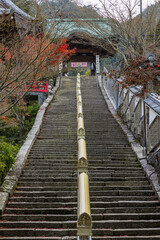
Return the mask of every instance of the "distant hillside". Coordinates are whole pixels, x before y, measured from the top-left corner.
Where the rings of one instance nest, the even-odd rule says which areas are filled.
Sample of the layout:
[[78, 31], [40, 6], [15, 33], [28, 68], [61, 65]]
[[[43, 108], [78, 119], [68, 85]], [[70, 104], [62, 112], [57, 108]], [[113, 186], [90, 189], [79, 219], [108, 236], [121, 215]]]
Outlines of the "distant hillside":
[[49, 18], [55, 17], [70, 18], [90, 18], [98, 18], [99, 16], [99, 15], [95, 9], [93, 9], [91, 5], [86, 6], [82, 7], [78, 6], [75, 2], [68, 0], [63, 0], [55, 1], [57, 0], [53, 0], [48, 2], [48, 6], [43, 2], [41, 5], [42, 12]]
[[37, 5], [39, 8], [42, 15], [43, 16], [45, 16], [45, 18], [50, 18], [54, 17], [59, 18], [59, 17], [66, 18], [92, 18], [97, 18], [99, 17], [98, 10], [95, 6], [94, 9], [91, 5], [85, 6], [82, 7], [77, 5], [76, 2], [75, 2], [71, 0], [58, 0], [40, 1], [40, 4], [38, 5], [36, 3], [34, 0], [12, 0], [13, 4], [14, 3], [25, 12], [33, 16], [35, 16]]

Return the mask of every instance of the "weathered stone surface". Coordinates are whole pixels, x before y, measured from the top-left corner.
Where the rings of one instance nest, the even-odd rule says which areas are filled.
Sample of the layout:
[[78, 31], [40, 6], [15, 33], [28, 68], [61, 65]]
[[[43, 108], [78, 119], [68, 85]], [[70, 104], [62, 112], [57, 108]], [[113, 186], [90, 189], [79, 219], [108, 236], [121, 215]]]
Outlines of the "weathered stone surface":
[[0, 192], [0, 215], [2, 215], [4, 211], [6, 205], [8, 201], [9, 195], [8, 193], [4, 192]]
[[8, 179], [4, 180], [4, 181], [1, 187], [0, 186], [0, 191], [3, 192], [5, 192], [9, 194], [9, 196], [12, 196], [15, 189], [17, 185], [18, 179], [15, 180], [11, 179]]

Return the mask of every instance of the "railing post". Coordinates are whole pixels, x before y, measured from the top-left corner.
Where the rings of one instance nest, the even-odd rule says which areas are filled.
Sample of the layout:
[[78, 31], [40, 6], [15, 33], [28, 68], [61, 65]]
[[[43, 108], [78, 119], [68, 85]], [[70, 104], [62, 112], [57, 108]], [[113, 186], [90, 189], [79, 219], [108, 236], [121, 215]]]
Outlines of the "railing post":
[[117, 92], [116, 97], [116, 113], [118, 111], [119, 103], [119, 83], [117, 79], [116, 80], [116, 88]]
[[143, 135], [144, 133], [143, 138], [144, 138], [143, 141], [144, 141], [143, 148], [143, 154], [146, 158], [147, 154], [147, 146], [146, 142], [147, 144], [146, 135], [146, 107], [144, 99], [143, 101], [143, 114], [144, 118], [143, 125], [144, 130], [143, 128]]

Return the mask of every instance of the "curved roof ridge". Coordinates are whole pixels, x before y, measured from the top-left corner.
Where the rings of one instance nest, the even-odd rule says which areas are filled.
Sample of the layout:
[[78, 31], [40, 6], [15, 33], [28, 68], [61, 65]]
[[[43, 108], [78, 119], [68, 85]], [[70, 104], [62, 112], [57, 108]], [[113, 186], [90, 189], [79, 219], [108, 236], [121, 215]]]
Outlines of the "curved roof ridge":
[[11, 11], [12, 12], [16, 13], [22, 16], [33, 20], [35, 18], [26, 13], [17, 6], [10, 0], [0, 0], [0, 1], [9, 7]]

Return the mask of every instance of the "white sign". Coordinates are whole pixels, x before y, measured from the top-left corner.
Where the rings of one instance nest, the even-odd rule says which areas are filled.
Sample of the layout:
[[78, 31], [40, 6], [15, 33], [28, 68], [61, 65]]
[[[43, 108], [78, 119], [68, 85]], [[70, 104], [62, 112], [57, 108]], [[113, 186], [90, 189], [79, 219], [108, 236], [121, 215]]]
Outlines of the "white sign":
[[99, 55], [96, 55], [96, 73], [99, 74], [100, 72], [100, 62]]

